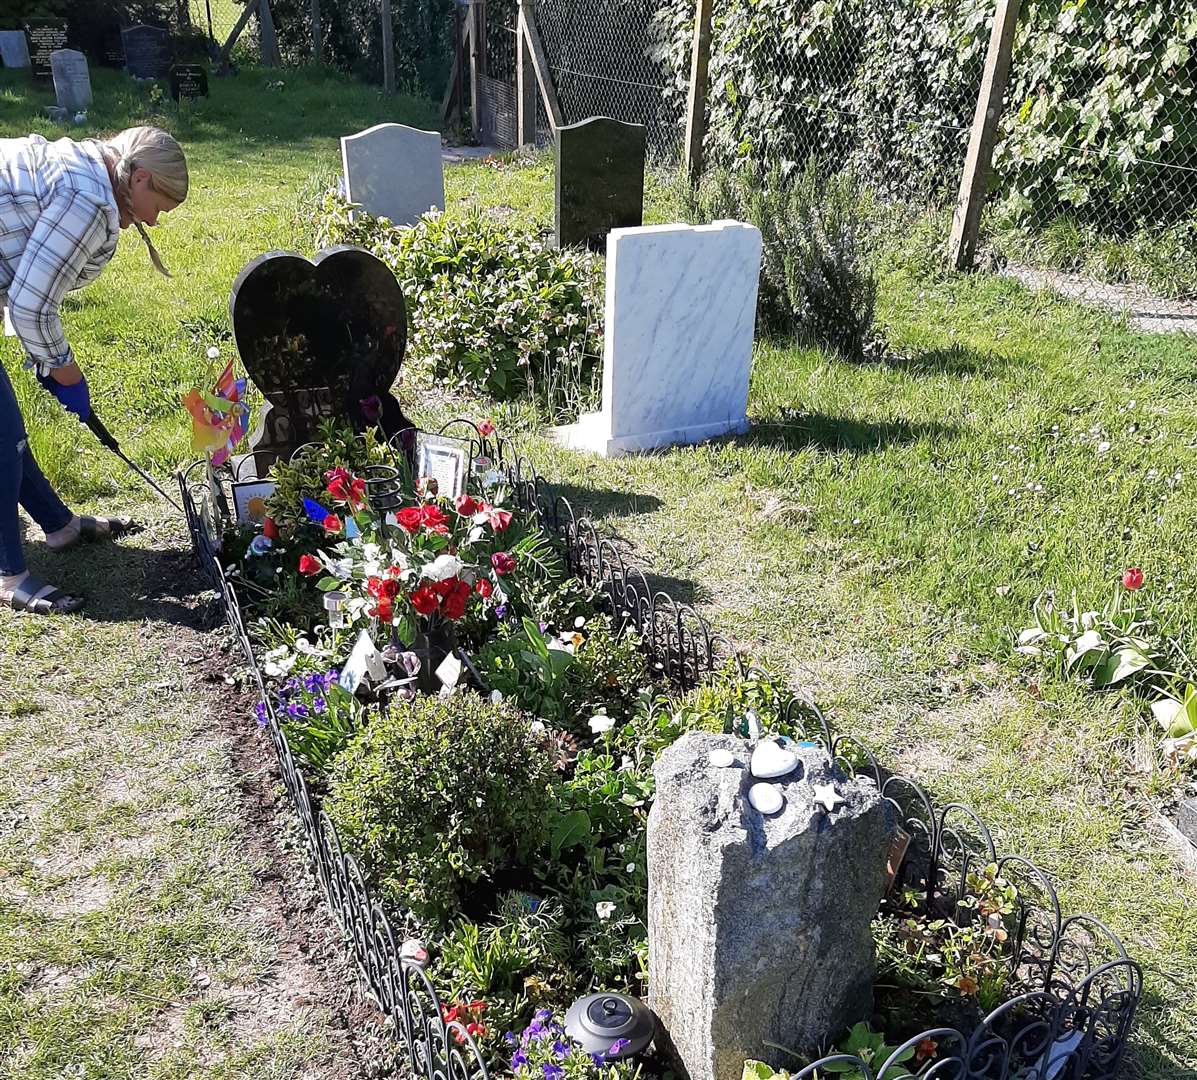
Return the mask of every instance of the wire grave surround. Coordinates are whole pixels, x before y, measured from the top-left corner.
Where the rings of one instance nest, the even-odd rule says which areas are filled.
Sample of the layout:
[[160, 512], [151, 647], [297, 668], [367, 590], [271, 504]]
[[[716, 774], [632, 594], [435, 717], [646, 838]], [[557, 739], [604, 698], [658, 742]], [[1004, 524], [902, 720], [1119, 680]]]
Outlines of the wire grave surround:
[[[783, 717], [821, 743], [846, 772], [871, 777], [910, 839], [894, 883], [929, 913], [952, 911], [966, 893], [968, 876], [991, 864], [1019, 890], [1005, 972], [1010, 995], [974, 1028], [936, 1027], [909, 1038], [884, 1061], [866, 1061], [845, 1053], [825, 1057], [792, 1076], [804, 1080], [835, 1061], [850, 1064], [866, 1080], [881, 1080], [909, 1070], [897, 1060], [931, 1039], [938, 1055], [917, 1074], [936, 1080], [1114, 1080], [1120, 1070], [1142, 990], [1142, 971], [1110, 929], [1089, 915], [1065, 915], [1050, 877], [1022, 856], [999, 853], [988, 827], [969, 807], [953, 803], [938, 808], [918, 783], [885, 770], [869, 749], [850, 735], [834, 733], [820, 709], [795, 693], [784, 704]], [[489, 1080], [490, 1072], [477, 1042], [459, 1021], [446, 1022], [440, 997], [420, 962], [406, 954], [387, 913], [373, 900], [357, 861], [343, 849], [332, 822], [318, 805], [286, 740], [247, 632], [238, 591], [219, 559], [218, 538], [232, 520], [228, 470], [212, 485], [202, 459], [177, 474], [194, 551], [201, 569], [217, 594], [266, 709], [267, 725], [286, 791], [299, 818], [310, 863], [343, 934], [362, 983], [394, 1031], [399, 1055], [414, 1076], [430, 1080]], [[469, 421], [454, 420], [439, 433], [467, 432], [472, 460], [484, 457], [503, 470], [515, 502], [557, 539], [569, 571], [600, 591], [617, 626], [636, 629], [654, 672], [680, 690], [691, 689], [733, 662], [746, 676], [753, 671], [695, 610], [652, 588], [649, 581], [539, 476], [531, 462], [502, 440], [487, 440]], [[309, 444], [295, 454], [319, 451]]]

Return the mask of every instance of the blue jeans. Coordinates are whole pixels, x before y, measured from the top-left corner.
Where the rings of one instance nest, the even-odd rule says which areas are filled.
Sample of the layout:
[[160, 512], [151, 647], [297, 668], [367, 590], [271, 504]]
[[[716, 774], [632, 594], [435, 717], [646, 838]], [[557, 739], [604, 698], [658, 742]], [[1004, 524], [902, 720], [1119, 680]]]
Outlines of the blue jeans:
[[0, 363], [0, 577], [23, 573], [25, 569], [18, 518], [18, 504], [24, 507], [26, 511], [46, 533], [58, 531], [68, 524], [73, 515], [43, 475], [28, 445], [26, 429], [6, 370]]

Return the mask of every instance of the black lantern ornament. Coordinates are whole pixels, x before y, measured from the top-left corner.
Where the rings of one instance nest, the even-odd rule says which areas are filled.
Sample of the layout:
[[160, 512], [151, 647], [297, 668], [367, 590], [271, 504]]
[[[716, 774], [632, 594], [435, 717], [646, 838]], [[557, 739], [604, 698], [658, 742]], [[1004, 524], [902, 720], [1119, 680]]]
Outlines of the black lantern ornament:
[[565, 1017], [565, 1029], [568, 1035], [589, 1053], [602, 1055], [610, 1061], [630, 1058], [644, 1051], [652, 1041], [656, 1031], [657, 1019], [651, 1009], [637, 998], [617, 993], [596, 993], [580, 998], [571, 1005]]

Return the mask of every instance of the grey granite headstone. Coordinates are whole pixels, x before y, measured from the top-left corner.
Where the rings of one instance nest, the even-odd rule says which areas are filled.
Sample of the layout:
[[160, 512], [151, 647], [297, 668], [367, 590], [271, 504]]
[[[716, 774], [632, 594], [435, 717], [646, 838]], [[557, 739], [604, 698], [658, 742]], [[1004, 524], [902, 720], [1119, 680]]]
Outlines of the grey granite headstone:
[[349, 200], [360, 205], [365, 212], [377, 217], [385, 217], [397, 225], [411, 225], [432, 208], [443, 210], [445, 203], [440, 134], [393, 123], [385, 123], [341, 139], [344, 187]]
[[[871, 1014], [874, 947], [870, 928], [884, 891], [893, 812], [869, 779], [849, 779], [832, 768], [822, 748], [797, 748], [798, 769], [780, 780], [754, 781], [748, 770], [750, 744], [733, 736], [691, 732], [663, 752], [655, 765], [656, 793], [648, 824], [649, 983], [652, 1005], [662, 1023], [664, 1051], [678, 1061], [691, 1080], [738, 1080], [747, 1057], [790, 1068], [794, 1064], [770, 1043], [808, 1053]], [[749, 804], [748, 790], [762, 781], [784, 795], [782, 810], [765, 817]], [[814, 785], [833, 785], [843, 802], [831, 811], [816, 803]], [[735, 764], [719, 768], [708, 760], [714, 748], [731, 751]]]
[[62, 49], [52, 53], [50, 59], [57, 105], [71, 113], [87, 109], [92, 104], [92, 93], [87, 60], [83, 53], [76, 50]]
[[122, 36], [128, 74], [134, 78], [153, 79], [165, 78], [169, 73], [172, 62], [172, 51], [170, 33], [163, 28], [141, 24], [124, 30]]
[[1181, 833], [1193, 844], [1197, 847], [1197, 797], [1192, 797], [1182, 802], [1180, 806], [1177, 825]]
[[63, 19], [39, 19], [29, 21], [25, 27], [31, 72], [34, 79], [44, 82], [53, 78], [50, 57], [53, 52], [67, 48], [69, 31], [68, 22]]
[[30, 68], [30, 56], [25, 32], [20, 30], [2, 30], [0, 34], [0, 62], [6, 68]]
[[585, 245], [597, 251], [604, 251], [607, 234], [613, 229], [642, 225], [645, 160], [645, 126], [598, 117], [559, 128], [556, 135], [555, 237], [558, 247]]

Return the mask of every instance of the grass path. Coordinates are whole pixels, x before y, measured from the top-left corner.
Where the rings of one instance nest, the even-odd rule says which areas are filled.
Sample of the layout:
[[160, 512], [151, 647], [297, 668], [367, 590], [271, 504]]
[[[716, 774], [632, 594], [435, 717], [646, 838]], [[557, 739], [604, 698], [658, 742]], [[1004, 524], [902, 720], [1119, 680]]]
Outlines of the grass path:
[[349, 1025], [368, 1040], [371, 1029], [339, 963], [332, 931], [315, 906], [265, 740], [255, 732], [245, 694], [226, 680], [228, 635], [205, 628], [213, 613], [183, 550], [183, 527], [155, 504], [132, 507], [152, 527], [120, 546], [99, 545], [64, 556], [30, 543], [35, 572], [55, 575], [90, 594], [85, 616], [51, 620], [0, 613], [0, 1076], [3, 1080], [225, 1078], [340, 1080], [365, 1075]]

